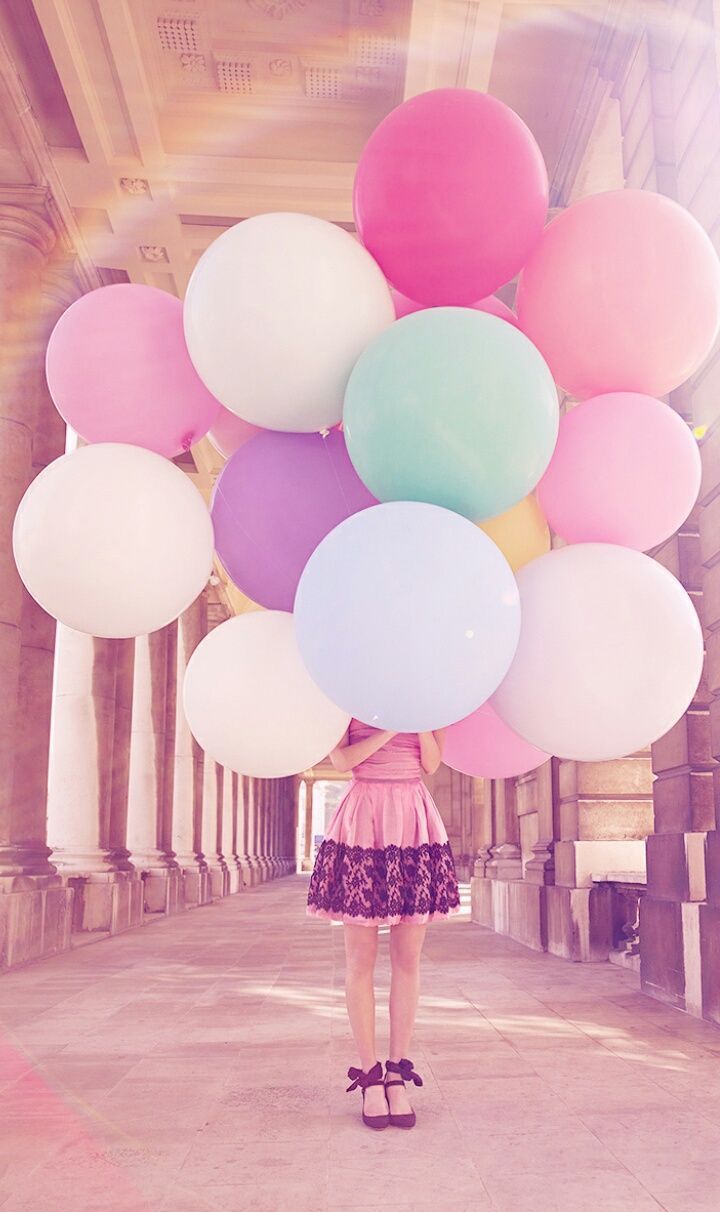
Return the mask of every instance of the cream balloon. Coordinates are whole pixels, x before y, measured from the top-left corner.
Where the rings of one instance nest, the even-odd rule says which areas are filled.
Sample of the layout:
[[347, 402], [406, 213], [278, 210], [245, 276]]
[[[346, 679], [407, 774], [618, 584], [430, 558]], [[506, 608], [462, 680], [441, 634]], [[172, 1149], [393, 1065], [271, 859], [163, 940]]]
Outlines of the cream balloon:
[[202, 254], [188, 285], [184, 311], [185, 336], [192, 361], [203, 382], [224, 406], [250, 423], [266, 428], [295, 432], [310, 432], [332, 427], [341, 420], [344, 392], [352, 367], [367, 344], [396, 319], [390, 289], [372, 256], [348, 233], [330, 222], [303, 214], [273, 213], [256, 216], [228, 229]]
[[35, 478], [22, 499], [16, 515], [13, 534], [14, 555], [20, 575], [31, 596], [53, 617], [74, 630], [105, 638], [125, 638], [150, 633], [175, 620], [202, 591], [213, 569], [213, 531], [209, 513], [197, 489], [183, 472], [165, 457], [135, 445], [103, 443], [85, 446], [52, 462]]
[[664, 567], [640, 552], [615, 545], [590, 543], [560, 548], [534, 560], [517, 573], [523, 619], [519, 644], [511, 669], [491, 701], [500, 717], [518, 734], [548, 754], [581, 761], [602, 761], [635, 753], [663, 735], [677, 722], [692, 700], [700, 680], [703, 660], [703, 636], [692, 601], [682, 586]]
[[480, 527], [496, 544], [504, 554], [513, 571], [517, 571], [532, 560], [549, 551], [551, 546], [550, 530], [534, 494], [531, 494], [503, 513], [481, 523]]
[[300, 656], [295, 637], [292, 615], [277, 610], [234, 617], [219, 625], [203, 639], [191, 657], [186, 671], [183, 694], [184, 710], [191, 731], [203, 750], [225, 767], [242, 774], [258, 777], [283, 777], [301, 772], [322, 760], [344, 735], [351, 717], [334, 705], [312, 681]]

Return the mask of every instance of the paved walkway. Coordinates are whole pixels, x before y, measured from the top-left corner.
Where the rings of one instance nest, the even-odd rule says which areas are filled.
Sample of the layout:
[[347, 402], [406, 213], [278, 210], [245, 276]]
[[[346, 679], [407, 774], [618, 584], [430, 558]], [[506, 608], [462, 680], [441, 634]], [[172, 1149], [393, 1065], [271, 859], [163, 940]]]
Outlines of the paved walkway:
[[[466, 915], [430, 927], [424, 959], [424, 993], [412, 1057], [426, 1082], [413, 1096], [419, 1123], [412, 1132], [369, 1133], [359, 1122], [360, 1095], [345, 1095], [347, 1066], [356, 1063], [344, 1016], [342, 927], [304, 918], [305, 878], [293, 877], [10, 974], [0, 980], [0, 1207], [3, 1212], [38, 1212], [72, 1207], [73, 1212], [203, 1212], [207, 1209], [307, 1212], [345, 1208], [523, 1212], [651, 1212], [717, 1212], [720, 1207], [720, 1032], [640, 996], [635, 977], [608, 966], [576, 966], [526, 950], [473, 924]], [[381, 946], [380, 1013], [384, 1013], [388, 973], [386, 948]]]

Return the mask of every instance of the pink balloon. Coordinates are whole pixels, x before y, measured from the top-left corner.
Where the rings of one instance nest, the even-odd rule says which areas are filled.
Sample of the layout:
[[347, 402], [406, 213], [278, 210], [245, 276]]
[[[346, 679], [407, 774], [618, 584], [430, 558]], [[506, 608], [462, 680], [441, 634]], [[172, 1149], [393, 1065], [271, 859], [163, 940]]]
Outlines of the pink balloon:
[[471, 305], [514, 277], [540, 238], [547, 211], [547, 174], [539, 147], [519, 116], [497, 99], [476, 90], [447, 88], [422, 93], [397, 107], [375, 128], [360, 157], [355, 180], [354, 211], [360, 239], [379, 264], [389, 282], [408, 297], [426, 305]]
[[[511, 309], [497, 297], [491, 295], [471, 305], [473, 309], [497, 316], [519, 328], [517, 318]], [[391, 291], [397, 320], [407, 315], [426, 309], [426, 305], [417, 303], [392, 288]]]
[[632, 393], [616, 393], [593, 398], [575, 407], [561, 419], [557, 446], [548, 468], [537, 489], [538, 502], [552, 529], [570, 543], [605, 542], [647, 551], [673, 535], [693, 509], [700, 488], [701, 462], [697, 444], [684, 420], [667, 405], [651, 397]]
[[516, 304], [520, 326], [545, 357], [557, 381], [568, 392], [580, 399], [616, 391], [634, 391], [660, 397], [681, 384], [696, 371], [713, 347], [720, 321], [720, 263], [710, 240], [696, 220], [673, 200], [647, 191], [625, 190], [590, 196], [568, 208], [549, 224], [520, 277]]
[[493, 778], [508, 778], [531, 771], [548, 760], [549, 755], [518, 736], [497, 714], [490, 702], [486, 702], [468, 717], [448, 727], [445, 736], [443, 759], [446, 764], [457, 771], [476, 777]]
[[163, 290], [139, 284], [118, 284], [96, 289], [78, 299], [64, 312], [51, 334], [47, 350], [46, 367], [48, 386], [56, 407], [68, 424], [88, 443], [111, 442], [137, 445], [173, 458], [205, 435], [219, 413], [220, 405], [200, 380], [189, 358], [183, 333], [183, 307], [181, 301]]
[[225, 458], [230, 458], [232, 454], [250, 439], [263, 431], [261, 427], [256, 426], [244, 420], [236, 414], [221, 406], [220, 411], [207, 435], [208, 439], [216, 450]]

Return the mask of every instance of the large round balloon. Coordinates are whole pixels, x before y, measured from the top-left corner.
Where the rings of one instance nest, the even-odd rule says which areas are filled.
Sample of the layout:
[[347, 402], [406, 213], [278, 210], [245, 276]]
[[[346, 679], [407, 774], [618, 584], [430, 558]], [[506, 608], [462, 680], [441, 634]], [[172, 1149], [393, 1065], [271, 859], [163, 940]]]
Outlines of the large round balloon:
[[547, 467], [555, 445], [559, 418], [557, 392], [547, 366], [531, 342], [518, 330], [496, 317], [465, 308], [432, 308], [403, 318], [374, 340], [359, 359], [349, 380], [344, 409], [344, 429], [350, 456], [361, 478], [378, 500], [414, 500], [437, 504], [479, 521], [503, 512], [530, 493]]
[[620, 546], [590, 543], [558, 549], [530, 563], [518, 573], [523, 619], [520, 641], [512, 668], [491, 701], [501, 717], [516, 733], [546, 752], [578, 761], [608, 760], [637, 752], [666, 733], [688, 708], [698, 686], [703, 662], [703, 636], [692, 601], [674, 576], [647, 555]]
[[219, 413], [207, 435], [208, 439], [217, 452], [226, 459], [230, 458], [236, 451], [253, 437], [263, 432], [261, 428], [251, 424], [222, 406]]
[[184, 711], [192, 733], [205, 752], [226, 768], [253, 777], [283, 777], [304, 771], [323, 759], [344, 736], [350, 717], [328, 700], [311, 680], [299, 655], [291, 615], [281, 612], [264, 612], [233, 617], [212, 630], [194, 651], [186, 671], [183, 693]]
[[295, 605], [295, 618], [299, 647], [311, 676], [330, 698], [354, 716], [374, 726], [400, 731], [433, 730], [466, 716], [490, 695], [508, 670], [521, 626], [516, 584], [508, 564], [497, 547], [476, 526], [454, 513], [426, 504], [399, 502], [369, 508], [344, 521], [323, 540], [308, 562], [299, 584]]
[[671, 408], [651, 397], [633, 393], [615, 393], [582, 402], [562, 418], [556, 450], [538, 489], [538, 500], [554, 531], [570, 543], [594, 541], [613, 543], [647, 551], [673, 535], [691, 512], [700, 488], [701, 462], [697, 443], [685, 422]]
[[202, 383], [188, 355], [184, 337], [182, 302], [167, 292], [140, 284], [116, 284], [94, 290], [78, 299], [62, 314], [49, 339], [46, 364], [48, 386], [55, 404], [65, 421], [87, 442], [132, 443], [172, 458], [204, 436], [217, 417], [221, 406]]
[[260, 427], [286, 431], [309, 432], [331, 427], [341, 420], [343, 394], [351, 368], [366, 345], [395, 319], [388, 286], [372, 257], [348, 232], [325, 220], [302, 214], [272, 213], [253, 217], [225, 231], [202, 255], [192, 275], [185, 299], [185, 332], [191, 357], [204, 383], [229, 410]]
[[212, 570], [213, 534], [209, 513], [197, 489], [181, 470], [165, 458], [137, 446], [105, 443], [80, 448], [51, 462], [30, 485], [18, 507], [13, 534], [14, 553], [20, 576], [31, 595], [46, 611], [67, 627], [100, 637], [121, 638], [146, 634], [169, 624], [189, 606], [205, 586]]
[[[496, 296], [491, 295], [471, 305], [473, 309], [497, 316], [519, 328], [517, 318], [512, 310]], [[418, 303], [406, 297], [398, 291], [391, 290], [395, 311], [396, 318], [400, 319], [407, 315], [426, 309], [427, 305]]]
[[356, 474], [348, 456], [343, 435], [336, 431], [327, 435], [266, 432], [250, 440], [229, 460], [216, 483], [211, 506], [217, 553], [234, 583], [255, 602], [272, 609], [291, 611], [300, 575], [315, 547], [333, 528], [350, 515], [377, 503]]
[[517, 735], [498, 715], [490, 702], [484, 704], [464, 720], [455, 723], [446, 730], [443, 752], [443, 760], [451, 769], [479, 778], [502, 779], [520, 775], [535, 769], [547, 760], [549, 756]]
[[503, 553], [514, 572], [532, 560], [548, 552], [551, 547], [551, 539], [549, 527], [533, 493], [507, 511], [482, 523], [481, 528], [497, 545]]
[[633, 391], [661, 397], [689, 378], [705, 359], [714, 344], [720, 320], [720, 263], [710, 240], [697, 221], [673, 200], [647, 191], [623, 190], [590, 196], [569, 207], [551, 222], [521, 275], [516, 302], [521, 327], [542, 352], [561, 386], [578, 399], [618, 391]]
[[468, 89], [441, 89], [417, 95], [391, 112], [372, 133], [361, 155], [355, 179], [354, 208], [358, 233], [392, 285], [411, 299], [430, 305], [471, 305], [513, 278], [527, 259], [540, 236], [547, 211], [547, 174], [541, 153], [529, 129], [512, 110], [488, 94]]

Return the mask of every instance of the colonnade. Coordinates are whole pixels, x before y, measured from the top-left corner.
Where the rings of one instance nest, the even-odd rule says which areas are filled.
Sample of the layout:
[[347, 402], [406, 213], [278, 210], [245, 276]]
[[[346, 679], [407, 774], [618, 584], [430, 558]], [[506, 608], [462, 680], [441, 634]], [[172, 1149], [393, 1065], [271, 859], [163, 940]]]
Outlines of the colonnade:
[[33, 601], [20, 582], [12, 555], [12, 524], [19, 500], [36, 473], [64, 451], [65, 428], [49, 397], [44, 376], [44, 349], [57, 317], [80, 292], [71, 263], [59, 257], [42, 198], [33, 206], [4, 202], [0, 195], [0, 536], [0, 970], [65, 949], [89, 932], [112, 933], [144, 922], [148, 916], [197, 905], [295, 870], [296, 780], [253, 780], [224, 769], [202, 753], [189, 732], [180, 701], [184, 672], [191, 653], [217, 619], [216, 607], [209, 613], [207, 588], [179, 620], [158, 632], [132, 640], [100, 640], [58, 625]]

